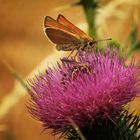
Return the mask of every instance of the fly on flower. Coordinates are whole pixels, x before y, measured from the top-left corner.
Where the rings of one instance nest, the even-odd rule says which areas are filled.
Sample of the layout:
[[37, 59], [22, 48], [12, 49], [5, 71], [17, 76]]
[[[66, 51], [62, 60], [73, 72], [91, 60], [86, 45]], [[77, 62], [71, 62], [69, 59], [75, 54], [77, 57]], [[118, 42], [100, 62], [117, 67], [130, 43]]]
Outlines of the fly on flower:
[[87, 74], [91, 73], [91, 69], [90, 64], [86, 63], [76, 62], [78, 61], [67, 59], [62, 59], [64, 60], [60, 60], [64, 63], [72, 65], [71, 66], [68, 72], [63, 74], [61, 81], [61, 85], [65, 87], [65, 89], [67, 85], [65, 84], [67, 83], [71, 82], [70, 81], [75, 79], [76, 77], [77, 79], [78, 74], [82, 73], [83, 74]]
[[45, 30], [45, 31], [49, 39], [55, 44], [56, 44], [56, 48], [59, 52], [60, 50], [65, 51], [71, 51], [70, 56], [76, 49], [77, 51], [76, 55], [79, 51], [84, 51], [88, 49], [89, 48], [93, 48], [97, 42], [107, 40], [111, 40], [111, 38], [102, 40], [95, 40], [90, 37], [85, 33], [77, 27], [74, 25], [69, 21], [62, 15], [58, 15], [57, 20], [55, 20], [52, 18], [48, 16], [47, 15], [44, 22]]

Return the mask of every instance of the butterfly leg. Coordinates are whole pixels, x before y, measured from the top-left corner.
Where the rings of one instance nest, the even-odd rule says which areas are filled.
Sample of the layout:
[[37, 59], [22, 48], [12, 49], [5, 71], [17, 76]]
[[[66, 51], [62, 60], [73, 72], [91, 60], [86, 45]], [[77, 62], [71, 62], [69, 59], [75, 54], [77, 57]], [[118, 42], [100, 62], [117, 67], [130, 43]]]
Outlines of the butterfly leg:
[[76, 59], [76, 57], [78, 53], [78, 50], [74, 56], [75, 61]]
[[67, 58], [69, 58], [71, 56], [75, 49], [73, 49], [70, 53]]
[[77, 50], [76, 54], [74, 55], [74, 59], [76, 59], [76, 55], [77, 56], [79, 52], [83, 51], [83, 49], [82, 51], [83, 47], [79, 47]]

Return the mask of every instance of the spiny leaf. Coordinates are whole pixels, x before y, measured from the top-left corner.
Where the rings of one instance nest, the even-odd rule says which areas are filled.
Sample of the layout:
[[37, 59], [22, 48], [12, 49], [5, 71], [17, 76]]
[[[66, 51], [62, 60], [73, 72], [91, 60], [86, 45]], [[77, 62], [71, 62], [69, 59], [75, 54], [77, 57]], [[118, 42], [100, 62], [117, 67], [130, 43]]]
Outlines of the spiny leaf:
[[[119, 113], [118, 114], [113, 120], [114, 120], [116, 124], [109, 120], [111, 119], [98, 120], [94, 121], [92, 125], [92, 127], [86, 126], [85, 128], [81, 128], [81, 132], [82, 132], [86, 139], [87, 140], [95, 139], [102, 140], [139, 140], [140, 136], [138, 133], [138, 131], [140, 127], [140, 120], [138, 116], [134, 115], [132, 114], [134, 113], [129, 113], [126, 110]], [[76, 132], [72, 127], [67, 133], [66, 135], [68, 140], [81, 140], [77, 133]]]

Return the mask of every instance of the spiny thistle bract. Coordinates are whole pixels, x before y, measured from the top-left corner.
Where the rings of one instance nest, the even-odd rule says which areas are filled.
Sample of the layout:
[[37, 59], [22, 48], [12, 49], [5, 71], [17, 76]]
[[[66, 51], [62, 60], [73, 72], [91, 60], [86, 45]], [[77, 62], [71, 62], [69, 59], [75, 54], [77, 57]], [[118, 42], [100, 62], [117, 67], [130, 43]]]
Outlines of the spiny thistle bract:
[[[78, 126], [87, 140], [96, 139], [100, 140], [109, 139], [115, 139], [115, 133], [121, 136], [124, 128], [119, 127], [122, 120], [121, 118], [119, 121], [118, 117], [123, 108], [124, 105], [133, 100], [140, 91], [139, 85], [139, 80], [138, 76], [140, 72], [138, 67], [134, 66], [133, 62], [126, 66], [125, 65], [125, 59], [119, 56], [117, 50], [106, 49], [105, 51], [99, 50], [97, 52], [89, 53], [83, 52], [78, 55], [78, 64], [64, 63], [59, 63], [54, 69], [48, 68], [45, 73], [41, 73], [32, 80], [30, 79], [31, 99], [28, 105], [29, 110], [34, 117], [42, 123], [45, 129], [51, 128], [54, 134], [59, 133], [63, 134], [68, 139], [80, 139], [80, 138], [72, 127], [70, 122], [70, 118]], [[124, 127], [126, 128], [127, 124], [125, 122]], [[117, 130], [122, 131], [117, 133]], [[117, 138], [122, 138], [118, 136]]]

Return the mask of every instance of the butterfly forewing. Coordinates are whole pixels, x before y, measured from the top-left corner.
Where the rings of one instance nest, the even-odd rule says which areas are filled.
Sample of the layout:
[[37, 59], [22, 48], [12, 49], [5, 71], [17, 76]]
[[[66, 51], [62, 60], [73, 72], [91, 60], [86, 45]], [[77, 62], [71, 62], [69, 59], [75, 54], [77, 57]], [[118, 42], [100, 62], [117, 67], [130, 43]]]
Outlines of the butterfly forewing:
[[74, 31], [76, 35], [77, 34], [82, 38], [88, 39], [91, 40], [91, 38], [85, 33], [73, 24], [69, 21], [62, 15], [59, 15], [57, 19], [57, 22], [62, 24], [66, 27], [73, 31], [73, 33]]
[[59, 23], [55, 20], [52, 18], [48, 16], [46, 16], [45, 19], [44, 24], [45, 28], [49, 28], [48, 27], [52, 28], [59, 29], [72, 33], [74, 33], [74, 31], [65, 26], [60, 23]]

